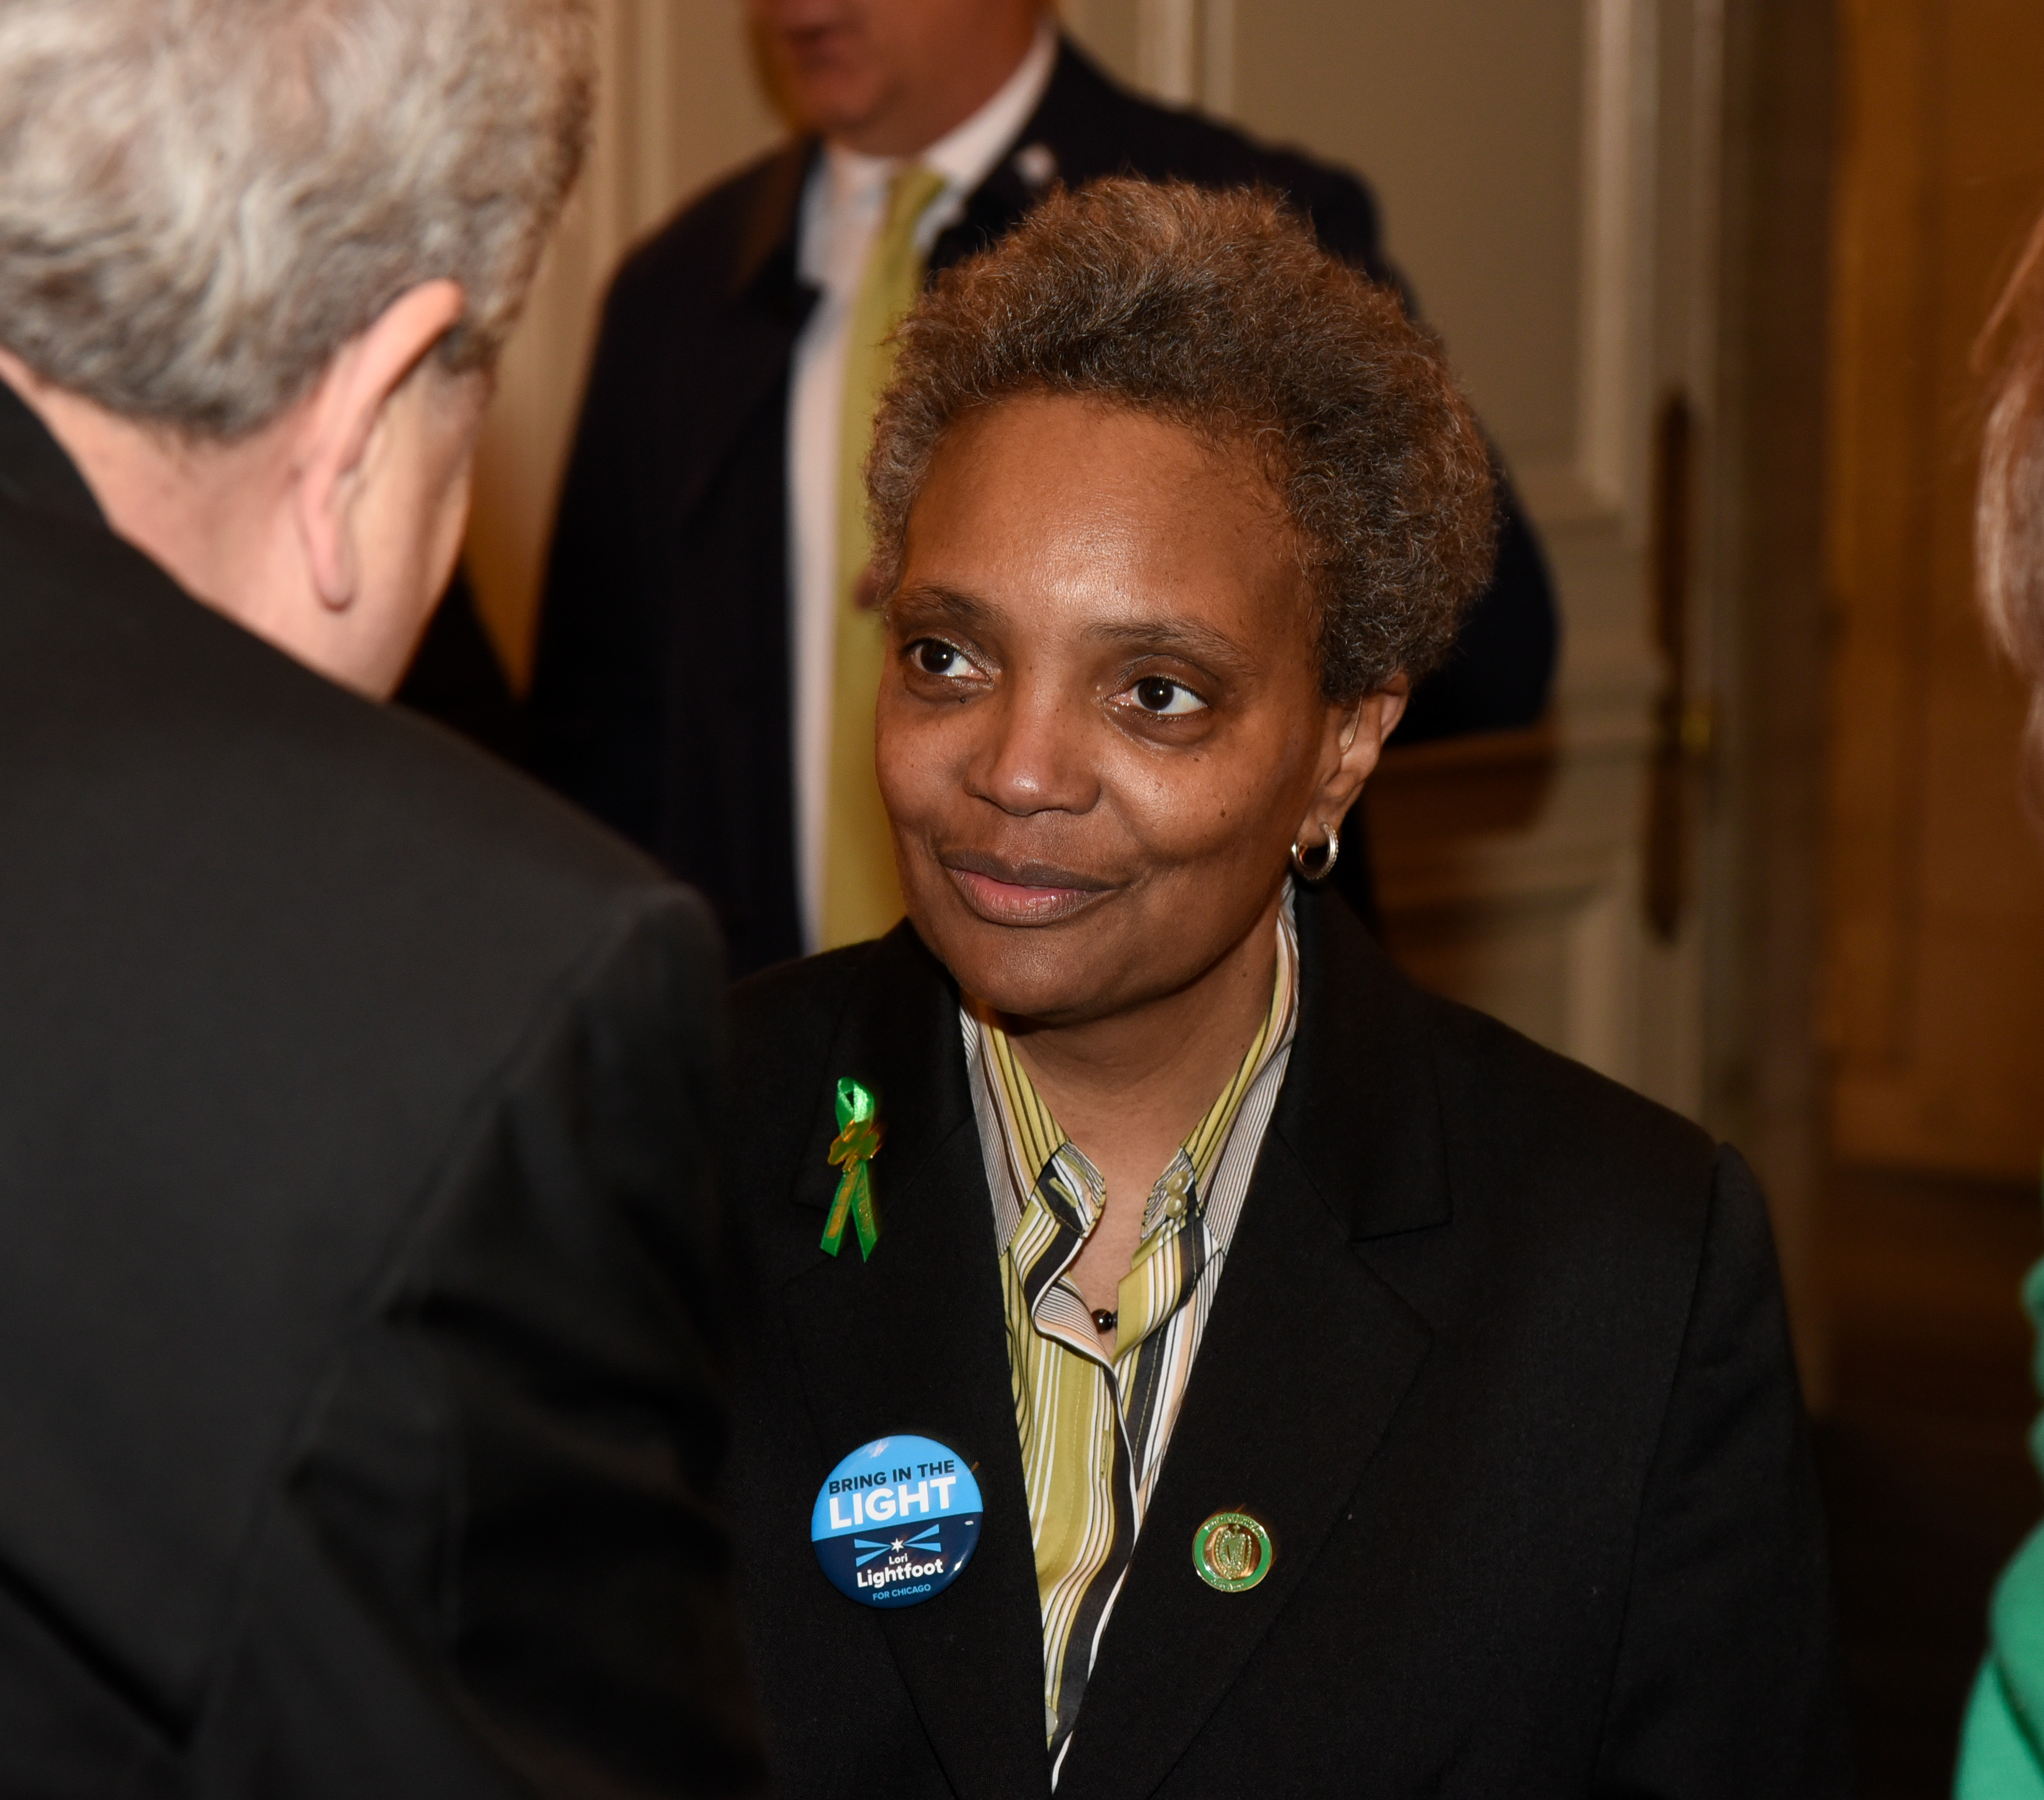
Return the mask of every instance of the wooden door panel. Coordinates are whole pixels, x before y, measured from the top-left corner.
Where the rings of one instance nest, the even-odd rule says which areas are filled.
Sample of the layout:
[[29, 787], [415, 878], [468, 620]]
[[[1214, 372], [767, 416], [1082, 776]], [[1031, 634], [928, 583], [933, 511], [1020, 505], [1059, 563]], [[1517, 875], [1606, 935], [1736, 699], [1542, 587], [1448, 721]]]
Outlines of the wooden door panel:
[[1846, 0], [1842, 12], [1842, 127], [1835, 251], [1829, 564], [1838, 635], [1832, 690], [1827, 1039], [1833, 1058], [1834, 1144], [1846, 1161], [2000, 1175], [2034, 1171], [2044, 1130], [2044, 840], [2023, 813], [2017, 767], [2021, 696], [1985, 651], [1972, 603], [1971, 518], [1980, 403], [1972, 348], [2015, 248], [2044, 194], [2044, 10], [2022, 0]]

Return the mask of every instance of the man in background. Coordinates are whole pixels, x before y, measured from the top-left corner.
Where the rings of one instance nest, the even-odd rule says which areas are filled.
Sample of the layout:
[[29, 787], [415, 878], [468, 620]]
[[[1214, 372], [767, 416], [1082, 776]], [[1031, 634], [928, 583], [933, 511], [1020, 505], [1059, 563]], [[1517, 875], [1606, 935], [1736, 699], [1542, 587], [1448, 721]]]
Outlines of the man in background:
[[455, 558], [490, 373], [586, 148], [594, 70], [584, 0], [7, 0], [0, 7], [0, 1791], [11, 1795], [650, 1796], [756, 1792], [760, 1766], [709, 1498], [724, 1437], [716, 1348], [723, 1264], [712, 1187], [721, 969], [705, 909], [632, 852], [436, 728], [382, 708]]
[[[889, 358], [881, 341], [927, 279], [1002, 237], [1048, 187], [1122, 171], [1216, 187], [1262, 183], [1288, 195], [1331, 250], [1388, 282], [1373, 198], [1354, 177], [1196, 116], [1154, 106], [1113, 84], [1057, 31], [1041, 0], [751, 0], [751, 18], [774, 86], [802, 134], [698, 200], [628, 260], [611, 292], [555, 527], [525, 729], [535, 771], [705, 890], [724, 920], [736, 972], [882, 933], [901, 913], [872, 769], [872, 711], [882, 654], [880, 621], [865, 605], [859, 468]], [[1507, 497], [1496, 576], [1470, 614], [1456, 659], [1417, 695], [1403, 739], [1531, 724], [1544, 708], [1554, 656], [1555, 618], [1543, 560], [1516, 502]], [[1334, 877], [1368, 916], [1374, 909], [1366, 851], [1351, 836]]]

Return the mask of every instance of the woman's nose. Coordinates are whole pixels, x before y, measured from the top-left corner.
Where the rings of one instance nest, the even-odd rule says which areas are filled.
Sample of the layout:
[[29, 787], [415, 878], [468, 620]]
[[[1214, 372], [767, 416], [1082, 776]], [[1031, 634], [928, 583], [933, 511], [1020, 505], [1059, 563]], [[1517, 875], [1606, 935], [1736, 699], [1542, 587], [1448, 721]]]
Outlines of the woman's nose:
[[1098, 798], [1099, 783], [1088, 752], [1091, 709], [1032, 682], [1020, 682], [982, 714], [987, 733], [970, 765], [968, 783], [976, 795], [1018, 817], [1051, 810], [1085, 813]]

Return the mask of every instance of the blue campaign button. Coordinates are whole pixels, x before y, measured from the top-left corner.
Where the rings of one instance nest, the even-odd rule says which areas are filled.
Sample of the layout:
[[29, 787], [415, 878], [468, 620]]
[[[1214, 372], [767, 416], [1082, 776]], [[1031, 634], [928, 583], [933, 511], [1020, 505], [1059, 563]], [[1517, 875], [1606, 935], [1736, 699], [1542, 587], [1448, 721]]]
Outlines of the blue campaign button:
[[944, 1590], [962, 1574], [977, 1546], [983, 1517], [980, 1490], [966, 1458], [939, 1441], [917, 1435], [883, 1438], [859, 1447], [836, 1465], [820, 1489], [813, 1512], [812, 1540], [824, 1575], [841, 1593], [864, 1605], [895, 1607], [918, 1604]]

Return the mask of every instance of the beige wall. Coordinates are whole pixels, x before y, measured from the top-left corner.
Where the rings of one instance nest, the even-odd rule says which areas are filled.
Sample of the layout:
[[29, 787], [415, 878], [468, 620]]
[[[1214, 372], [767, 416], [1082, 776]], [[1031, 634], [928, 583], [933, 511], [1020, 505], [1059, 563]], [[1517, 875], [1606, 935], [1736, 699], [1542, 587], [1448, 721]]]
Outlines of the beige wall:
[[[1070, 0], [1065, 10], [1076, 32], [1124, 76], [1227, 115], [1268, 140], [1297, 145], [1365, 175], [1383, 205], [1387, 246], [1450, 348], [1489, 425], [1516, 467], [1564, 469], [1575, 453], [1579, 364], [1586, 12], [1584, 0]], [[1169, 67], [1170, 17], [1181, 14], [1180, 71]]]
[[1263, 135], [1301, 142], [1369, 175], [1385, 203], [1388, 245], [1416, 287], [1424, 310], [1446, 337], [1485, 420], [1516, 464], [1566, 463], [1572, 450], [1574, 417], [1582, 10], [1578, 0], [1389, 0], [1331, 6], [1324, 0], [1260, 0], [1237, 31], [1235, 110], [1243, 122]]

